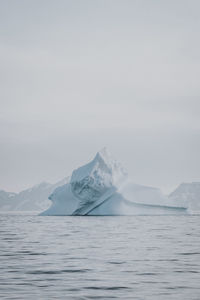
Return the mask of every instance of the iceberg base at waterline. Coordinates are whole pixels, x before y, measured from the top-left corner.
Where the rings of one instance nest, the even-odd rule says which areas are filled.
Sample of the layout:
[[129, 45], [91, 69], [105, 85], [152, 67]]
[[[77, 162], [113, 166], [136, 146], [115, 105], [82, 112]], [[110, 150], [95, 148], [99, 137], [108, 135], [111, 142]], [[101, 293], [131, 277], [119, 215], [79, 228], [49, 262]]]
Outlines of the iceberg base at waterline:
[[135, 184], [129, 179], [127, 174], [120, 164], [114, 159], [105, 148], [97, 153], [94, 159], [89, 163], [73, 171], [72, 175], [68, 183], [55, 189], [49, 198], [52, 202], [51, 207], [40, 214], [43, 215], [88, 215], [92, 216], [121, 215], [161, 215], [184, 214], [188, 213], [186, 205], [180, 201], [174, 201], [163, 195], [159, 189], [136, 184]]

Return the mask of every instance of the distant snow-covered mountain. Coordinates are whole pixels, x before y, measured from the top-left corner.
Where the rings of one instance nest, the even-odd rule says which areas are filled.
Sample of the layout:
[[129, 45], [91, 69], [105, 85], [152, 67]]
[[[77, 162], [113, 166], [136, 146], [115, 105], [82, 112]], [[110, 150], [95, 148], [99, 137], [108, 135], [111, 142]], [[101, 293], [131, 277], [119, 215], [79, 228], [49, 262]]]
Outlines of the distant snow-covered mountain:
[[3, 210], [9, 210], [9, 209], [11, 206], [14, 200], [16, 195], [17, 195], [16, 193], [12, 193], [4, 191], [5, 190], [0, 190], [0, 208], [1, 212]]
[[0, 191], [0, 211], [42, 211], [46, 209], [51, 205], [51, 201], [48, 198], [51, 193], [59, 186], [62, 185], [67, 182], [67, 178], [64, 179], [54, 184], [43, 182], [30, 188], [20, 192], [21, 193], [11, 193], [3, 191]]
[[192, 213], [200, 213], [200, 182], [193, 182], [191, 183], [183, 183], [181, 184], [169, 195], [169, 199], [175, 203], [179, 203], [182, 202], [187, 207], [189, 212]]

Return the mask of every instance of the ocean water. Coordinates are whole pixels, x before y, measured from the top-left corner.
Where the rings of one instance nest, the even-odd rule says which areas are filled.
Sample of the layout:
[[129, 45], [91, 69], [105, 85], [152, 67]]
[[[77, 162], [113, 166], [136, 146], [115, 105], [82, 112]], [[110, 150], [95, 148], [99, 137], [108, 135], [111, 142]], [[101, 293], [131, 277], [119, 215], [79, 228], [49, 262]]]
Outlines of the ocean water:
[[0, 299], [44, 299], [123, 299], [160, 300], [165, 299], [200, 300], [200, 216], [160, 216], [104, 217], [48, 217], [32, 215], [6, 214], [0, 214]]

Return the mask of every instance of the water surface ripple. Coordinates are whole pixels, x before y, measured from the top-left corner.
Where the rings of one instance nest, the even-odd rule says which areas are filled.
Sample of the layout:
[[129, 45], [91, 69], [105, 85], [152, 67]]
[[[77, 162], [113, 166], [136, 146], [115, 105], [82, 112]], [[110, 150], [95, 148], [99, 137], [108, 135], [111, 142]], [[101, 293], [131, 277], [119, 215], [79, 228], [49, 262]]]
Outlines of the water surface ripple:
[[7, 214], [0, 214], [0, 299], [40, 299], [44, 300], [57, 299], [115, 299], [160, 300], [165, 299], [200, 300], [200, 216], [149, 216], [117, 217], [46, 217], [33, 215]]

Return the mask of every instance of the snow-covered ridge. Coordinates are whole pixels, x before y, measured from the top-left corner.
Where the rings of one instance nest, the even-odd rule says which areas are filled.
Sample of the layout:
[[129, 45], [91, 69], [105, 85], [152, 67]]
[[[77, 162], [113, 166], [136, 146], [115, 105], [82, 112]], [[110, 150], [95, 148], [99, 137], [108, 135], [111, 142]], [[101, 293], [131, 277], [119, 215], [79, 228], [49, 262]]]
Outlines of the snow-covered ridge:
[[58, 182], [54, 184], [43, 182], [32, 187], [22, 191], [18, 193], [13, 193], [2, 191], [0, 191], [0, 211], [38, 211], [38, 212], [42, 211], [50, 206], [51, 206], [51, 202], [48, 198], [50, 194], [54, 191], [56, 187], [60, 186], [67, 182], [67, 181], [66, 177], [65, 179]]
[[182, 214], [187, 213], [187, 207], [180, 202], [178, 203], [174, 203], [169, 198], [164, 196], [159, 189], [144, 186], [135, 184], [129, 180], [127, 175], [120, 163], [115, 160], [105, 148], [98, 152], [92, 161], [83, 166], [73, 171], [71, 178], [69, 183], [56, 189], [49, 198], [53, 202], [51, 207], [46, 211], [41, 214], [44, 215], [127, 215], [150, 214]]

